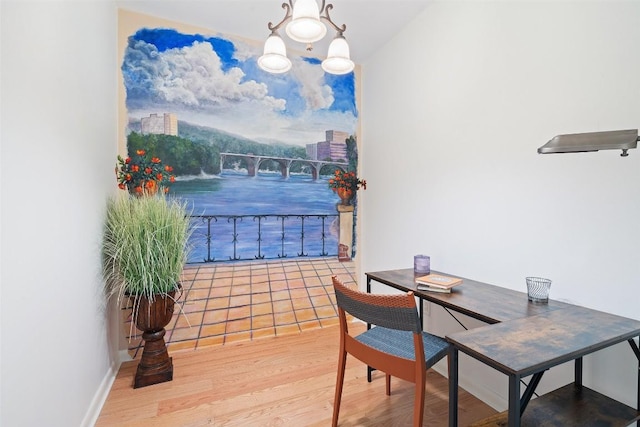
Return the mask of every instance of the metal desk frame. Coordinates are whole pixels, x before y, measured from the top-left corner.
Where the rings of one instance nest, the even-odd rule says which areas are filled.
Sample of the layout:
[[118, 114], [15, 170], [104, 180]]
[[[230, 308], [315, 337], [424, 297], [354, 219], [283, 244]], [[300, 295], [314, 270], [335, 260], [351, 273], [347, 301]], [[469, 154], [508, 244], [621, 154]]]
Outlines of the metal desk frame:
[[[554, 366], [574, 360], [574, 390], [582, 390], [582, 376], [583, 356], [627, 340], [638, 360], [638, 380], [636, 410], [584, 387], [586, 396], [592, 394], [607, 401], [603, 411], [619, 410], [622, 416], [613, 420], [625, 426], [635, 421], [640, 425], [640, 351], [634, 338], [640, 336], [640, 322], [606, 313], [552, 300], [547, 304], [533, 304], [528, 301], [526, 293], [511, 290], [467, 279], [450, 294], [417, 290], [413, 269], [404, 269], [367, 273], [367, 292], [371, 292], [371, 282], [375, 281], [405, 292], [412, 291], [420, 299], [419, 312], [423, 319], [423, 301], [425, 300], [490, 324], [467, 331], [458, 332], [445, 336], [451, 345], [449, 356], [449, 427], [458, 427], [458, 352], [463, 352], [509, 376], [509, 397], [508, 426], [519, 427], [523, 416], [531, 398], [545, 371]], [[533, 333], [541, 331], [562, 344], [553, 346], [546, 340], [538, 340]], [[521, 397], [520, 380], [529, 375], [533, 375]], [[507, 345], [514, 340], [527, 349], [526, 358], [520, 353], [521, 347]], [[491, 348], [483, 344], [490, 341], [494, 344]], [[528, 418], [532, 413], [527, 413], [524, 419], [526, 426]], [[371, 376], [370, 369], [367, 376], [370, 382]], [[565, 418], [562, 425], [568, 425]], [[499, 349], [495, 350], [497, 342]]]

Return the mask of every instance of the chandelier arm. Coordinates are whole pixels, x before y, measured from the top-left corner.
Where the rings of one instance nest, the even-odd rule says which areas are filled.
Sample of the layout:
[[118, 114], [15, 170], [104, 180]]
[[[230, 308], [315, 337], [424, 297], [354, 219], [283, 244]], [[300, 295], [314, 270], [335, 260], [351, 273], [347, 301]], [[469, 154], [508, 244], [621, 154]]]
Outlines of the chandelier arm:
[[292, 4], [292, 0], [289, 0], [289, 3], [282, 3], [282, 8], [285, 9], [285, 15], [283, 19], [277, 24], [275, 25], [271, 22], [268, 23], [268, 28], [272, 33], [273, 34], [286, 22], [291, 19], [292, 15], [291, 11], [292, 11], [293, 6]]
[[[321, 6], [319, 10], [319, 13], [320, 15], [324, 12], [325, 8], [325, 0], [322, 0], [322, 2]], [[332, 4], [331, 7], [333, 7]]]
[[346, 32], [346, 23], [339, 27], [332, 20], [330, 16], [329, 11], [333, 9], [333, 4], [327, 4], [325, 8], [325, 0], [323, 0], [322, 5], [322, 10], [324, 10], [325, 14], [326, 15], [321, 15], [320, 18], [326, 21], [337, 31], [339, 35], [342, 35], [345, 30]]

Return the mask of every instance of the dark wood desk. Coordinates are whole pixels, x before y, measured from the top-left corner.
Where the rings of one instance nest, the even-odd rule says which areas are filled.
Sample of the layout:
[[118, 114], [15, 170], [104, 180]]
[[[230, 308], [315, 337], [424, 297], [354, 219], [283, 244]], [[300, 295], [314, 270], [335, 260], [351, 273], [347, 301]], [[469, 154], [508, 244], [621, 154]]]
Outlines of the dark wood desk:
[[[467, 279], [450, 294], [434, 293], [417, 290], [412, 269], [389, 271], [367, 273], [367, 291], [371, 292], [371, 281], [376, 281], [403, 291], [411, 290], [420, 298], [489, 323], [489, 325], [448, 335], [447, 339], [451, 344], [449, 359], [449, 391], [450, 395], [449, 426], [457, 427], [458, 375], [458, 351], [463, 352], [509, 376], [509, 411], [504, 414], [509, 426], [626, 426], [635, 421], [640, 425], [640, 411], [602, 395], [582, 385], [582, 356], [627, 340], [640, 363], [640, 351], [633, 338], [640, 335], [640, 321], [635, 320], [555, 301], [544, 304], [528, 303], [527, 294]], [[524, 412], [544, 372], [552, 367], [575, 359], [575, 382], [531, 401], [529, 408]], [[529, 375], [533, 376], [521, 397], [520, 380]], [[640, 408], [640, 379], [639, 375], [637, 408]]]
[[[571, 306], [568, 304], [551, 300], [548, 304], [530, 304], [526, 293], [516, 291], [464, 278], [463, 284], [455, 287], [451, 294], [439, 293], [418, 290], [414, 278], [421, 275], [414, 275], [413, 269], [404, 269], [366, 273], [367, 281], [367, 292], [371, 292], [371, 281], [375, 281], [405, 292], [412, 291], [423, 300], [431, 302], [490, 324], [536, 315]], [[451, 274], [433, 271], [435, 273], [457, 277]]]

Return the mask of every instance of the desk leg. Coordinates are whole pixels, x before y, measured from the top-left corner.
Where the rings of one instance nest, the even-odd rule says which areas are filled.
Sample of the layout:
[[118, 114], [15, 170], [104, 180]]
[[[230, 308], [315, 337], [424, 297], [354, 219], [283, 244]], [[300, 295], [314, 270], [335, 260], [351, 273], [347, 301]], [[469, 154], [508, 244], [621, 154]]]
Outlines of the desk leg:
[[509, 375], [509, 390], [508, 427], [520, 427], [520, 421], [521, 413], [520, 408], [521, 404], [520, 395], [520, 375]]
[[[369, 383], [372, 382], [372, 373], [373, 369], [369, 366], [367, 366], [367, 380]], [[367, 276], [366, 287], [366, 291], [367, 293], [371, 293], [371, 278]], [[367, 323], [367, 329], [368, 331], [371, 327], [372, 326], [368, 323]]]
[[[635, 353], [638, 360], [637, 384], [637, 404], [636, 409], [640, 411], [640, 350], [633, 339], [632, 339], [628, 342], [633, 343], [632, 348], [633, 348]], [[640, 421], [639, 419], [636, 423], [636, 427], [640, 427]]]
[[577, 388], [581, 388], [583, 380], [582, 381], [583, 365], [583, 359], [584, 358], [580, 357], [576, 359], [575, 358], [574, 375], [574, 379], [575, 387]]
[[458, 351], [452, 344], [449, 349], [448, 360], [449, 402], [449, 427], [458, 427]]
[[533, 375], [520, 400], [520, 417], [523, 414], [540, 381], [545, 371], [541, 371]]
[[[629, 343], [638, 361], [637, 384], [637, 404], [636, 409], [640, 411], [640, 349], [636, 343], [634, 338], [628, 340], [628, 344]], [[636, 423], [636, 427], [640, 427], [640, 419]]]

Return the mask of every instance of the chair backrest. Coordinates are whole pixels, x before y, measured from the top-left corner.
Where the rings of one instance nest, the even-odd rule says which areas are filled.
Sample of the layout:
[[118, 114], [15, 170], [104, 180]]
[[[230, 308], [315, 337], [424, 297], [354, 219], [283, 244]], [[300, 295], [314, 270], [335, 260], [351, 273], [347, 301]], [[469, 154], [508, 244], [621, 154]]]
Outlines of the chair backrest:
[[334, 276], [332, 278], [338, 307], [353, 316], [367, 323], [392, 329], [410, 331], [421, 334], [422, 328], [416, 307], [413, 291], [406, 294], [390, 295], [369, 294], [348, 288]]

